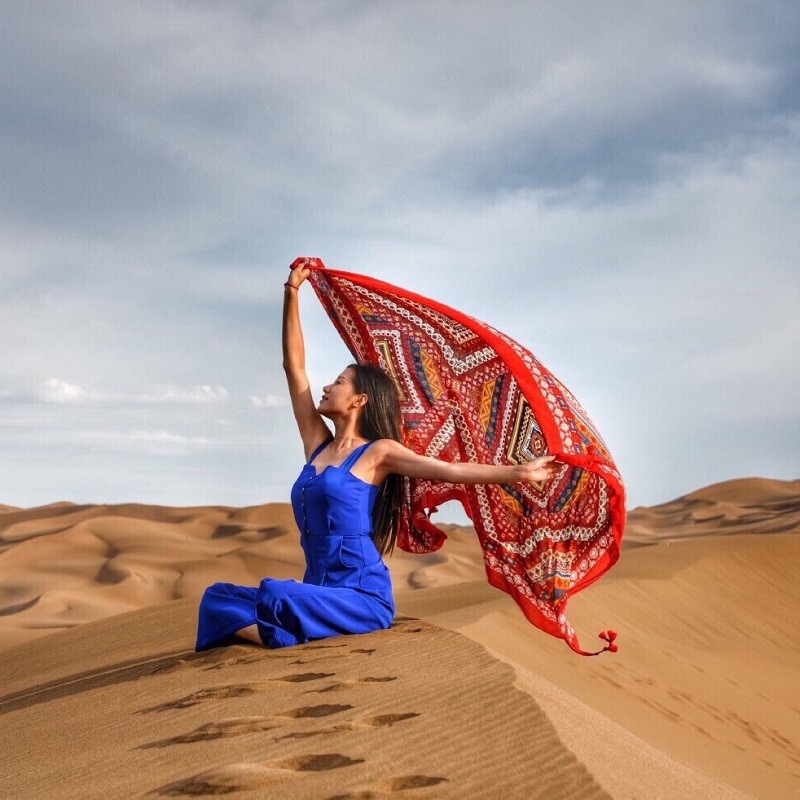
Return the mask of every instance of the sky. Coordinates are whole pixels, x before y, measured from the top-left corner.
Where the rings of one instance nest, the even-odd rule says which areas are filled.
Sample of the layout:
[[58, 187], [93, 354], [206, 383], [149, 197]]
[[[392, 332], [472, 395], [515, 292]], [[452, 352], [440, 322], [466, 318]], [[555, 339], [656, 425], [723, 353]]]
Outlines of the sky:
[[[304, 457], [287, 401], [280, 354], [281, 287], [296, 256], [318, 256], [331, 268], [368, 274], [460, 309], [520, 340], [575, 394], [601, 431], [625, 479], [630, 507], [660, 504], [709, 484], [739, 477], [800, 479], [800, 7], [794, 0], [759, 3], [740, 0], [453, 2], [190, 0], [0, 1], [0, 503], [26, 507], [56, 502], [251, 505], [285, 500]], [[308, 285], [300, 296], [314, 394], [351, 360]]]

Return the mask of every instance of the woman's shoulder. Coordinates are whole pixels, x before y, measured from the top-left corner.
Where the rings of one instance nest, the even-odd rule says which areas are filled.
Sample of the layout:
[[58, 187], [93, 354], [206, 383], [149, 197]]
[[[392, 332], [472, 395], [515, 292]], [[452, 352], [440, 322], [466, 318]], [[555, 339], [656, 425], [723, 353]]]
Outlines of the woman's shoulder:
[[373, 453], [373, 455], [378, 456], [385, 454], [395, 453], [406, 450], [403, 444], [395, 440], [388, 438], [383, 438], [381, 439], [371, 440], [367, 445], [367, 449]]
[[359, 455], [376, 468], [379, 468], [398, 454], [406, 449], [402, 444], [392, 439], [386, 438], [382, 438], [369, 441], [358, 448], [360, 451]]
[[398, 441], [388, 438], [374, 440], [371, 445], [365, 452], [369, 455], [369, 459], [379, 472], [395, 472], [399, 466], [406, 462], [409, 457], [414, 458], [414, 453]]

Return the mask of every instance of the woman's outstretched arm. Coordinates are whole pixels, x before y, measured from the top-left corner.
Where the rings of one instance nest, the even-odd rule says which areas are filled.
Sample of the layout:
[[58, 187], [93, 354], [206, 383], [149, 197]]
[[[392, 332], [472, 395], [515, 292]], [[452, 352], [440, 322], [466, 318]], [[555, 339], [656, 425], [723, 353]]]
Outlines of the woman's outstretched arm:
[[305, 369], [305, 347], [299, 313], [299, 288], [311, 272], [301, 264], [292, 270], [284, 287], [283, 320], [282, 329], [283, 363], [293, 410], [303, 443], [306, 459], [310, 456], [314, 449], [331, 437], [330, 432], [316, 408]]
[[561, 465], [555, 460], [555, 456], [546, 456], [518, 465], [499, 466], [488, 464], [446, 462], [430, 457], [419, 455], [397, 442], [385, 438], [371, 448], [370, 456], [373, 460], [375, 472], [373, 482], [378, 483], [389, 474], [398, 474], [409, 477], [443, 481], [455, 484], [490, 484], [524, 482], [536, 482], [548, 479], [554, 475]]

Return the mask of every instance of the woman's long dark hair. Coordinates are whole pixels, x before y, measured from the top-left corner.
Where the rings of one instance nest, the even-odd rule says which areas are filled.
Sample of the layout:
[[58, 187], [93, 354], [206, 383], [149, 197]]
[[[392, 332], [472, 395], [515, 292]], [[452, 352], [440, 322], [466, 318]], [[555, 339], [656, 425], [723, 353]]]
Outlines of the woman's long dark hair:
[[[385, 438], [394, 440], [402, 443], [400, 406], [397, 390], [393, 381], [380, 367], [370, 364], [351, 364], [349, 368], [353, 370], [353, 384], [356, 392], [366, 394], [368, 398], [360, 419], [360, 433], [365, 439], [374, 440]], [[398, 474], [389, 474], [383, 482], [374, 505], [372, 514], [373, 526], [372, 540], [380, 554], [391, 552], [395, 544], [404, 496], [404, 478]]]

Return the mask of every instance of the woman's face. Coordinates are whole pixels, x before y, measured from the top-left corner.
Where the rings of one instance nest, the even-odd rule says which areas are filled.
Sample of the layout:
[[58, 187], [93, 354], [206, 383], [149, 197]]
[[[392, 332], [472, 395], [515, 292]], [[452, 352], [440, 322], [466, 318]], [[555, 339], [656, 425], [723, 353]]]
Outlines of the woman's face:
[[323, 393], [318, 408], [319, 413], [328, 416], [332, 414], [345, 413], [353, 408], [358, 406], [357, 399], [365, 396], [361, 393], [357, 393], [353, 382], [354, 374], [352, 368], [348, 368], [331, 383], [323, 387]]

